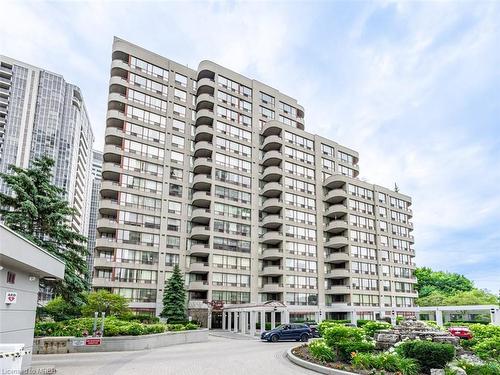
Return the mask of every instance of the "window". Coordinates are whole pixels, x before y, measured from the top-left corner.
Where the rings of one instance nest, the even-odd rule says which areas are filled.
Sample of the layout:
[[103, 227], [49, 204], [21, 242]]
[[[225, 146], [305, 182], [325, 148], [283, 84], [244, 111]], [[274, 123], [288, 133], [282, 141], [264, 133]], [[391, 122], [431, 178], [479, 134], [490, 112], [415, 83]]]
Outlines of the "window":
[[288, 146], [285, 146], [285, 155], [289, 158], [290, 158], [309, 164], [314, 164], [314, 155], [308, 153]]
[[145, 106], [155, 109], [159, 110], [166, 111], [167, 107], [167, 101], [162, 100], [157, 98], [132, 89], [127, 90], [127, 96], [129, 100], [133, 101]]
[[314, 141], [303, 137], [293, 133], [286, 131], [285, 132], [285, 138], [286, 142], [290, 143], [312, 150], [314, 149]]
[[250, 253], [251, 243], [250, 241], [231, 239], [232, 238], [214, 237], [213, 244], [214, 249], [231, 251], [235, 252]]
[[327, 169], [331, 171], [333, 171], [335, 170], [334, 166], [334, 162], [332, 160], [328, 159], [322, 158], [322, 164], [323, 168]]
[[265, 118], [274, 119], [275, 117], [275, 112], [267, 108], [260, 106], [260, 114]]
[[378, 192], [378, 196], [379, 200], [380, 203], [385, 204], [386, 202], [386, 194]]
[[216, 126], [217, 132], [237, 138], [241, 140], [251, 142], [251, 132], [247, 131], [231, 125], [218, 121]]
[[187, 94], [185, 91], [175, 88], [174, 93], [174, 98], [180, 101], [185, 102], [186, 102], [187, 98]]
[[334, 147], [328, 145], [322, 144], [321, 145], [321, 149], [323, 154], [331, 157], [335, 157]]
[[181, 169], [171, 167], [170, 170], [170, 179], [182, 181], [183, 177], [183, 170]]
[[318, 298], [317, 294], [297, 293], [286, 293], [286, 304], [289, 305], [310, 305], [315, 306], [318, 302]]
[[287, 250], [290, 254], [307, 256], [316, 257], [317, 253], [317, 250], [316, 245], [314, 245], [302, 243], [291, 242], [287, 241], [286, 244], [286, 248]]
[[138, 120], [148, 124], [153, 125], [159, 126], [163, 128], [166, 126], [166, 117], [162, 116], [134, 107], [130, 105], [126, 105], [126, 116], [135, 120]]
[[185, 144], [185, 142], [184, 138], [176, 135], [172, 135], [172, 145], [179, 148], [184, 148]]
[[179, 132], [184, 133], [185, 131], [185, 123], [177, 119], [173, 119], [172, 122], [172, 126], [173, 130], [175, 130]]
[[176, 73], [175, 76], [175, 80], [176, 84], [178, 84], [184, 87], [187, 87], [187, 77], [178, 73]]
[[304, 177], [308, 179], [314, 179], [315, 174], [314, 169], [308, 168], [301, 165], [296, 164], [286, 161], [285, 164], [285, 171], [293, 175], [297, 175], [301, 177]]
[[182, 197], [182, 187], [181, 185], [171, 184], [169, 186], [169, 195], [172, 196], [178, 197]]
[[261, 101], [265, 104], [269, 105], [274, 106], [275, 102], [275, 98], [265, 93], [261, 92]]
[[173, 113], [181, 117], [186, 117], [186, 109], [185, 107], [174, 103], [173, 109]]
[[156, 77], [161, 78], [166, 81], [168, 81], [168, 70], [163, 69], [155, 65], [146, 62], [142, 60], [132, 56], [130, 58], [130, 65], [131, 67]]
[[236, 202], [238, 202], [247, 204], [251, 202], [251, 194], [249, 193], [233, 189], [216, 185], [215, 188], [215, 196], [219, 198], [227, 199]]
[[179, 232], [180, 230], [180, 223], [181, 223], [179, 219], [168, 218], [167, 221], [167, 230]]
[[246, 236], [250, 236], [250, 230], [251, 226], [246, 224], [237, 223], [228, 221], [220, 220], [214, 220], [214, 231], [228, 234]]
[[291, 106], [291, 105], [281, 102], [279, 104], [281, 110], [285, 113], [294, 117], [297, 117], [298, 112], [296, 108]]
[[173, 151], [171, 151], [171, 162], [177, 164], [183, 164], [184, 160], [184, 155], [181, 153]]
[[357, 186], [350, 184], [349, 185], [349, 194], [370, 200], [373, 200], [373, 192], [370, 190]]
[[290, 209], [286, 208], [286, 219], [289, 221], [301, 223], [311, 225], [316, 225], [316, 215], [314, 214], [304, 212]]
[[218, 78], [218, 85], [226, 89], [240, 94], [241, 95], [248, 97], [252, 97], [252, 89], [249, 88], [236, 82], [219, 75]]
[[182, 206], [180, 202], [170, 201], [168, 203], [168, 213], [180, 215], [181, 213]]
[[244, 156], [250, 157], [251, 155], [251, 147], [246, 145], [245, 145], [225, 139], [226, 138], [217, 137], [216, 140], [216, 146], [217, 148], [222, 150], [226, 150], [230, 152]]
[[314, 210], [316, 209], [315, 203], [315, 199], [309, 198], [303, 196], [290, 193], [285, 193], [285, 202], [292, 205], [303, 208]]
[[15, 284], [16, 274], [14, 272], [8, 271], [7, 272], [7, 278], [6, 282], [9, 284]]
[[307, 260], [292, 258], [286, 258], [286, 269], [289, 271], [307, 272], [310, 273], [317, 273], [317, 262], [312, 260]]
[[250, 220], [251, 210], [248, 208], [244, 208], [242, 207], [229, 205], [217, 202], [214, 202], [214, 213], [218, 215], [225, 216], [231, 218], [246, 220]]
[[341, 161], [346, 163], [349, 164], [354, 165], [354, 158], [353, 156], [341, 151], [338, 151], [338, 157]]
[[350, 177], [354, 177], [355, 172], [353, 169], [346, 167], [342, 165], [339, 165], [338, 167], [338, 171], [343, 175]]
[[129, 77], [129, 82], [135, 86], [140, 87], [144, 89], [155, 93], [160, 94], [166, 97], [168, 92], [168, 86], [161, 84], [146, 78], [130, 72]]
[[166, 247], [172, 249], [180, 249], [180, 237], [174, 236], [170, 236], [170, 235], [166, 237]]
[[218, 169], [217, 168], [215, 172], [215, 176], [216, 180], [224, 182], [235, 185], [241, 186], [246, 188], [250, 188], [251, 186], [251, 178], [246, 176], [231, 172]]
[[125, 122], [124, 130], [126, 134], [132, 135], [139, 138], [161, 144], [165, 144], [165, 133], [145, 127], [140, 126], [129, 122]]
[[290, 177], [285, 177], [285, 187], [297, 191], [311, 194], [315, 194], [315, 185], [304, 181], [295, 179]]
[[165, 256], [165, 265], [168, 266], [174, 266], [179, 264], [179, 254], [166, 253]]
[[216, 153], [215, 161], [217, 165], [218, 165], [238, 170], [244, 172], [250, 172], [251, 164], [249, 161], [247, 161], [227, 155], [219, 153]]
[[315, 229], [311, 229], [300, 227], [290, 225], [286, 225], [286, 236], [289, 237], [293, 237], [298, 239], [302, 239], [312, 241], [316, 241], [316, 231]]

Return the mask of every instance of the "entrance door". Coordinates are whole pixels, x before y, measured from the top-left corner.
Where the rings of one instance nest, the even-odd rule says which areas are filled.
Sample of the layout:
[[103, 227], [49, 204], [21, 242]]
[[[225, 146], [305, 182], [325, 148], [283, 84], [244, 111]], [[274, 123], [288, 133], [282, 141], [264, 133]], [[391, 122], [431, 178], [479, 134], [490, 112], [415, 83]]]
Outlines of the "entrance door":
[[212, 311], [212, 329], [222, 329], [222, 312], [218, 311]]

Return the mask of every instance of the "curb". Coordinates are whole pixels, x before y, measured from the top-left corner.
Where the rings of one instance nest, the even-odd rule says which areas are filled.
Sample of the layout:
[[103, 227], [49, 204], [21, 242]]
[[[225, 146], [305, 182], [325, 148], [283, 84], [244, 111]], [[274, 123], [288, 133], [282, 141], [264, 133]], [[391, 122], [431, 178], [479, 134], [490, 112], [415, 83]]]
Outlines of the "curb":
[[292, 348], [288, 349], [286, 353], [286, 357], [294, 364], [302, 367], [322, 374], [329, 375], [357, 375], [359, 374], [346, 371], [331, 368], [312, 363], [304, 360], [296, 356], [291, 351], [297, 347]]

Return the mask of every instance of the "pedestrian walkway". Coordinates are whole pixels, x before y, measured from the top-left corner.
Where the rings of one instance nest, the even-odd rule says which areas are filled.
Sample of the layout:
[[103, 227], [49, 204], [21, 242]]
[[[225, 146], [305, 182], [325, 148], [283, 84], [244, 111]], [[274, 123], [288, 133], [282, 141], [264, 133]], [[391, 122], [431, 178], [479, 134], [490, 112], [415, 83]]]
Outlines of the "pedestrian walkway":
[[209, 331], [209, 335], [217, 337], [228, 338], [226, 339], [243, 340], [256, 340], [260, 338], [257, 335], [253, 337], [249, 335], [245, 334], [237, 333], [224, 330], [220, 329], [214, 329]]

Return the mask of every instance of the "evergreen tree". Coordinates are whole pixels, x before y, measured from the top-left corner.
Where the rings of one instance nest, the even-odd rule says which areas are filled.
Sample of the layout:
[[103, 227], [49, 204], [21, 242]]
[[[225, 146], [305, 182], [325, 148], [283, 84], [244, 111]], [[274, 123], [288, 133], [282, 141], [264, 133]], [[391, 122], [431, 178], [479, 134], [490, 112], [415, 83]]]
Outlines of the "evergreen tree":
[[88, 271], [86, 261], [87, 250], [85, 244], [87, 238], [72, 229], [69, 220], [77, 212], [68, 203], [64, 196], [64, 190], [52, 184], [52, 168], [55, 164], [53, 160], [47, 157], [43, 157], [34, 161], [31, 168], [24, 169], [12, 165], [8, 168], [13, 172], [8, 174], [0, 173], [0, 175], [12, 193], [10, 195], [0, 193], [0, 213], [5, 225], [60, 259], [65, 263], [65, 275], [63, 281], [51, 281], [41, 280], [42, 286], [52, 287], [56, 295], [62, 296], [69, 303], [78, 304], [82, 303], [82, 293], [88, 289], [86, 278]]
[[172, 275], [166, 283], [163, 295], [163, 309], [160, 316], [167, 318], [169, 322], [179, 322], [186, 321], [186, 295], [183, 278], [178, 265], [175, 265]]

